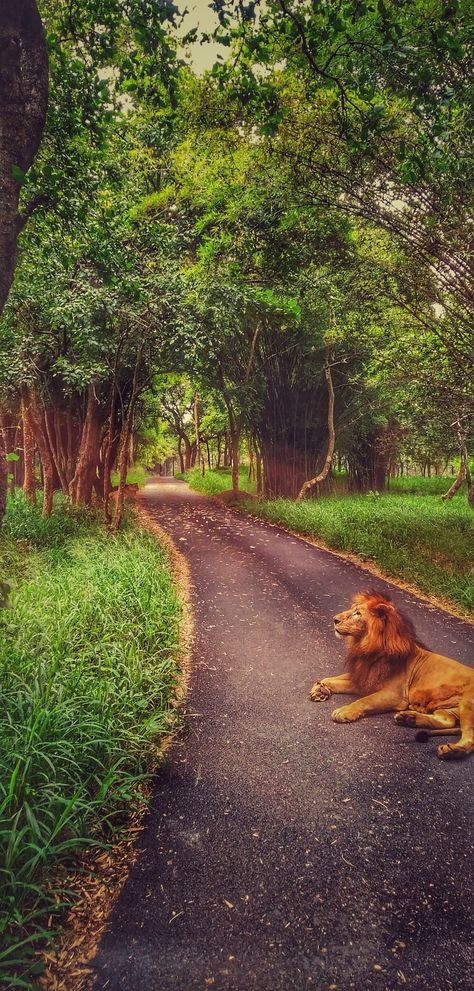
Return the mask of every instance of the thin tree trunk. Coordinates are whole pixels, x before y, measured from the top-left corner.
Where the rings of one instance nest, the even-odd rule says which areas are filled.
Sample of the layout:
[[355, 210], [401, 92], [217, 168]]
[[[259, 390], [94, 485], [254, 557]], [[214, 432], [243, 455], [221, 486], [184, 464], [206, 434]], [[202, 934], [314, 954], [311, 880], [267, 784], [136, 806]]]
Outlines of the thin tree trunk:
[[56, 446], [56, 430], [53, 435], [54, 425], [50, 420], [50, 411], [45, 409], [43, 417], [45, 432], [47, 439], [52, 461], [56, 471], [62, 491], [68, 494], [68, 488], [67, 481], [62, 469]]
[[5, 514], [7, 499], [8, 463], [6, 459], [6, 453], [3, 433], [0, 433], [0, 527], [1, 525]]
[[[119, 479], [117, 498], [112, 527], [114, 531], [118, 529], [120, 525], [123, 513], [126, 480], [128, 465], [129, 442], [133, 429], [133, 424], [135, 405], [140, 390], [138, 386], [138, 376], [141, 359], [141, 349], [139, 349], [137, 354], [134, 371], [131, 391], [129, 405], [124, 423], [122, 427], [122, 433], [118, 463]], [[174, 457], [173, 459], [173, 476], [174, 474]]]
[[196, 458], [195, 462], [198, 468], [199, 468], [201, 458], [200, 431], [200, 410], [198, 394], [196, 392], [194, 400], [194, 420], [195, 432], [196, 454]]
[[462, 418], [460, 418], [451, 425], [455, 427], [460, 449], [460, 466], [458, 474], [455, 480], [447, 492], [441, 496], [443, 501], [451, 500], [458, 491], [466, 479], [467, 487], [467, 497], [469, 506], [474, 509], [474, 491], [471, 474], [469, 468], [467, 446], [467, 431], [462, 422]]
[[53, 506], [53, 494], [54, 490], [53, 477], [53, 465], [48, 443], [41, 420], [41, 416], [38, 409], [35, 386], [31, 385], [27, 390], [27, 394], [29, 407], [29, 417], [37, 447], [40, 455], [42, 469], [43, 483], [43, 505], [42, 516], [47, 519], [51, 514]]
[[66, 416], [66, 441], [67, 445], [66, 462], [66, 475], [68, 482], [69, 493], [71, 493], [71, 483], [75, 473], [75, 461], [74, 438], [74, 427], [73, 404], [73, 400], [71, 396]]
[[[133, 422], [134, 402], [131, 399], [124, 426], [123, 424], [118, 461], [118, 470], [119, 476], [117, 497], [114, 515], [112, 525], [114, 531], [118, 529], [122, 520], [124, 504], [126, 478], [128, 469], [128, 456], [129, 444]], [[173, 460], [173, 470], [174, 468], [174, 458]]]
[[182, 449], [182, 437], [178, 435], [178, 454], [180, 462], [180, 473], [184, 473], [185, 469], [184, 464], [184, 459]]
[[264, 494], [264, 475], [263, 470], [262, 457], [260, 449], [258, 445], [254, 442], [255, 443], [256, 461], [256, 488], [257, 496], [262, 497]]
[[103, 472], [103, 491], [104, 511], [106, 519], [110, 520], [109, 505], [110, 483], [110, 475], [113, 462], [112, 458], [114, 451], [114, 439], [116, 428], [116, 416], [118, 392], [117, 387], [117, 358], [114, 368], [114, 376], [112, 385], [112, 389], [109, 418], [109, 428], [105, 452]]
[[23, 436], [24, 473], [23, 490], [26, 497], [32, 505], [36, 505], [37, 501], [36, 493], [35, 460], [35, 450], [34, 437], [30, 418], [28, 398], [26, 386], [21, 388], [21, 412]]
[[75, 475], [70, 485], [70, 493], [73, 502], [85, 505], [90, 505], [94, 480], [97, 470], [97, 464], [99, 456], [101, 429], [100, 406], [95, 394], [94, 386], [92, 383], [89, 387], [86, 415], [82, 432], [81, 443], [77, 462]]
[[239, 494], [239, 477], [240, 455], [239, 449], [240, 445], [240, 430], [237, 425], [234, 417], [232, 415], [231, 427], [230, 425], [231, 443], [232, 465], [232, 488], [235, 495]]
[[335, 441], [334, 414], [334, 392], [329, 361], [329, 355], [327, 352], [324, 370], [328, 392], [328, 413], [327, 417], [328, 435], [328, 443], [325, 461], [321, 471], [318, 475], [304, 483], [297, 497], [296, 501], [302, 501], [311, 490], [325, 480], [330, 470], [334, 453]]
[[254, 449], [251, 437], [250, 439], [249, 437], [248, 448], [249, 463], [248, 468], [248, 478], [251, 482], [255, 477], [255, 466]]

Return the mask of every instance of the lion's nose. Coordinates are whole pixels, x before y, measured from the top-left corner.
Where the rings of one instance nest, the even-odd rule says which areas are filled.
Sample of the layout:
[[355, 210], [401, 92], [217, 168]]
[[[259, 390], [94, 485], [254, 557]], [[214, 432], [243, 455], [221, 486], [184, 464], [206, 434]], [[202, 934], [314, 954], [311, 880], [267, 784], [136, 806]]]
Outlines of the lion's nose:
[[335, 626], [336, 625], [337, 625], [342, 621], [336, 616], [333, 621]]

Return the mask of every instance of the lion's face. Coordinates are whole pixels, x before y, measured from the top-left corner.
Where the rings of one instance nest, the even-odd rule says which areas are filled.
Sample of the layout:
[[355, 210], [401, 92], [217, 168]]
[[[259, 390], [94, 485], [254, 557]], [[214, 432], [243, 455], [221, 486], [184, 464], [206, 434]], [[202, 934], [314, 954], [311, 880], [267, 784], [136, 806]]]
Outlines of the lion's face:
[[343, 637], [350, 636], [360, 639], [365, 636], [368, 630], [368, 621], [369, 619], [367, 607], [362, 604], [354, 604], [350, 609], [340, 613], [334, 617], [334, 627], [336, 636], [342, 639]]
[[397, 663], [402, 659], [408, 657], [416, 642], [416, 637], [411, 621], [398, 610], [389, 598], [377, 592], [358, 593], [354, 598], [350, 609], [340, 613], [334, 617], [334, 625], [336, 636], [349, 639], [349, 652], [357, 651], [357, 656], [374, 657], [382, 655]]

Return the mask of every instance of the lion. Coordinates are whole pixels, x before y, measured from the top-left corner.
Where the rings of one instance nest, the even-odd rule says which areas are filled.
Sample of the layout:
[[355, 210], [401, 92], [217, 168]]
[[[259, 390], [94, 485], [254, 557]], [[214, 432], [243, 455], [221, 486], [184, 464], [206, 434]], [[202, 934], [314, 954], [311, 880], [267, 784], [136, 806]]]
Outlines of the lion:
[[333, 720], [338, 723], [351, 722], [371, 714], [394, 711], [396, 724], [419, 728], [418, 739], [426, 739], [431, 735], [461, 734], [457, 743], [439, 745], [437, 752], [439, 759], [450, 760], [466, 758], [474, 749], [474, 669], [455, 660], [430, 651], [416, 635], [413, 624], [388, 598], [374, 591], [357, 594], [352, 601], [352, 608], [333, 617], [337, 638], [347, 638], [348, 648], [347, 672], [316, 682], [311, 691], [312, 701], [325, 701], [333, 694], [358, 695], [356, 700], [337, 709], [332, 713]]
[[[124, 487], [124, 498], [133, 498], [139, 490], [139, 486], [138, 483], [127, 483]], [[119, 489], [118, 487], [111, 490], [109, 494], [109, 499], [113, 501], [118, 500]]]

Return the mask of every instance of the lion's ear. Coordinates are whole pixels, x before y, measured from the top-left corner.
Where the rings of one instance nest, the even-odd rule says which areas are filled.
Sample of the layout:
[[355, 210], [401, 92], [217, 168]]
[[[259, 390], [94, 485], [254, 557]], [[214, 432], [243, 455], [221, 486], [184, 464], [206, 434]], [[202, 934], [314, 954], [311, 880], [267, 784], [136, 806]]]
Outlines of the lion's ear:
[[381, 618], [387, 618], [390, 612], [393, 612], [393, 607], [390, 603], [386, 602], [381, 602], [376, 605], [373, 609], [374, 613]]

